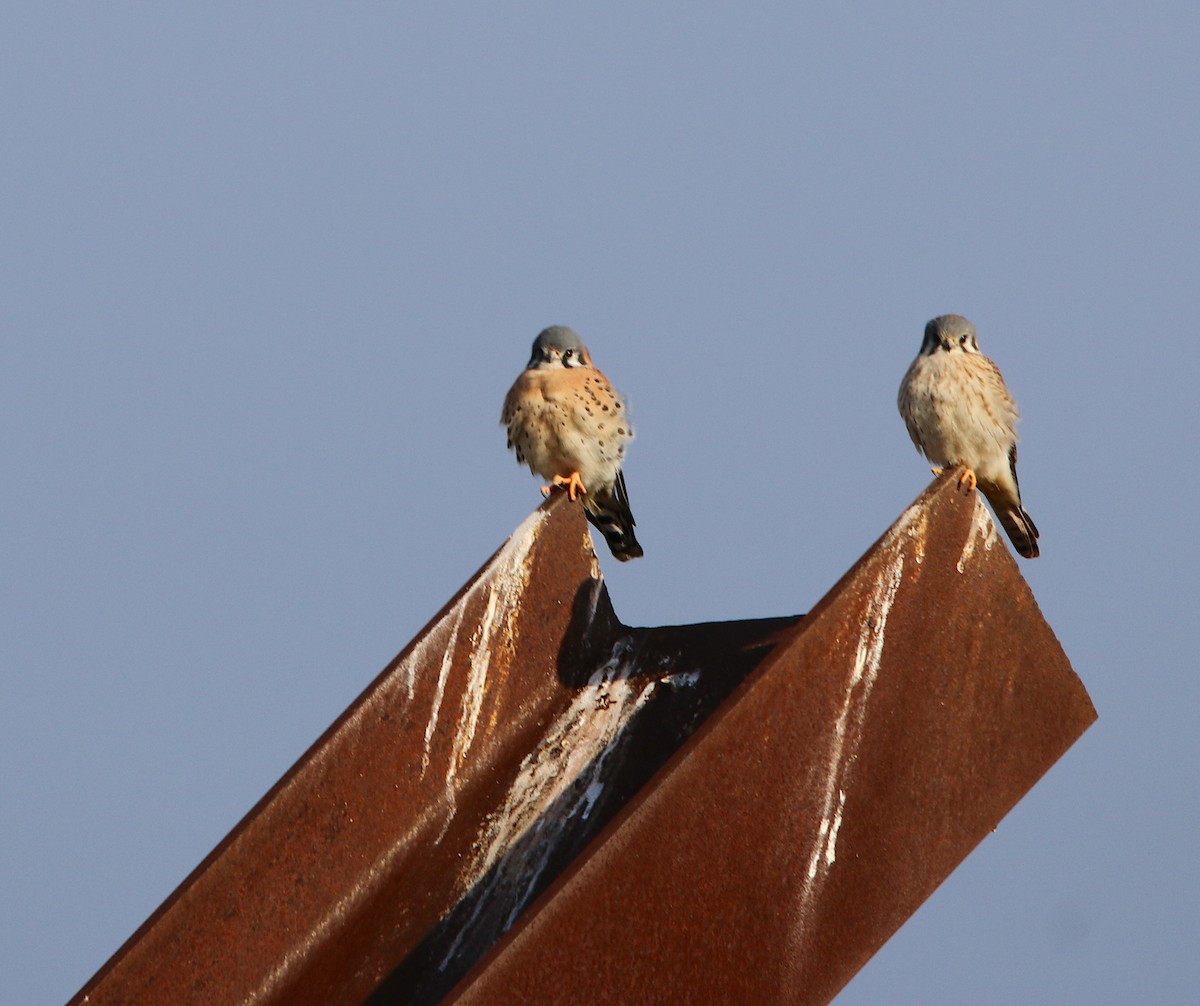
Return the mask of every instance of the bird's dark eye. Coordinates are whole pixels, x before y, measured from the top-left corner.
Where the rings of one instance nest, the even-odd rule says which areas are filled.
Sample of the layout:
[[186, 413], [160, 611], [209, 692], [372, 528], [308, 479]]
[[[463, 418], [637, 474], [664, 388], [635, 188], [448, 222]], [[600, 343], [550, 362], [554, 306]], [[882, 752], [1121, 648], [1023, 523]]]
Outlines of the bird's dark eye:
[[959, 341], [961, 346], [966, 347], [968, 339], [968, 336], [965, 334], [961, 336]]
[[572, 359], [574, 355], [574, 351], [569, 349], [563, 353], [562, 358], [564, 363]]

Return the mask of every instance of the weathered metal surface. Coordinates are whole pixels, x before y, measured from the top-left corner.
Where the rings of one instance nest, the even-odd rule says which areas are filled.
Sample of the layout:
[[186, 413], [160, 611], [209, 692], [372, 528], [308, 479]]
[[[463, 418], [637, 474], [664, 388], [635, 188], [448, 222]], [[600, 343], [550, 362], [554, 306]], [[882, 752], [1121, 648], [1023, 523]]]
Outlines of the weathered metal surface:
[[[621, 626], [610, 606], [580, 509], [556, 497], [533, 515], [72, 1001], [93, 1004], [433, 1004], [479, 963], [453, 995], [462, 1003], [826, 1002], [1095, 717], [1094, 711], [981, 505], [943, 479], [922, 497], [808, 616], [648, 629]], [[524, 917], [520, 912], [560, 877]]]
[[976, 494], [958, 493], [950, 475], [932, 486], [771, 654], [451, 996], [454, 1006], [519, 1004], [827, 1003], [1093, 721], [1096, 713]]
[[556, 496], [530, 518], [72, 1001], [91, 1004], [318, 1004], [435, 1003], [503, 933], [522, 910], [765, 655], [772, 640], [797, 617], [646, 630], [620, 626], [603, 587], [582, 512]]

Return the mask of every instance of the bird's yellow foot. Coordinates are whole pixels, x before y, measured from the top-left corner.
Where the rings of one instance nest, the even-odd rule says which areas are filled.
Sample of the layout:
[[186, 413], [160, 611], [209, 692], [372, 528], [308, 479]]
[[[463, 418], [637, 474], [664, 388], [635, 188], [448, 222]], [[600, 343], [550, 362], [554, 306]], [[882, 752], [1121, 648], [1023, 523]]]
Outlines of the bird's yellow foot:
[[977, 479], [973, 470], [967, 467], [959, 478], [958, 483], [959, 489], [965, 489], [969, 492], [975, 489], [977, 484]]
[[931, 472], [936, 476], [940, 476], [944, 473], [945, 469], [938, 467], [932, 467]]
[[552, 481], [554, 487], [565, 489], [571, 501], [575, 501], [578, 495], [586, 494], [587, 490], [583, 484], [579, 472], [572, 472], [570, 476], [566, 477], [559, 475], [555, 475]]

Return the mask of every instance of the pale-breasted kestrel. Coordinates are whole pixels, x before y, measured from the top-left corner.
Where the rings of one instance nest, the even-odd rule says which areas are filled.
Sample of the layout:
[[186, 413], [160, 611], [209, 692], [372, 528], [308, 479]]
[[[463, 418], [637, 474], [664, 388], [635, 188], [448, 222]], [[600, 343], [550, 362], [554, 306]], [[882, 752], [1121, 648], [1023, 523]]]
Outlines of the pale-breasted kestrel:
[[959, 482], [960, 487], [974, 488], [976, 483], [990, 503], [1018, 553], [1027, 558], [1038, 557], [1038, 530], [1022, 505], [1016, 470], [1019, 411], [996, 364], [980, 352], [974, 325], [963, 316], [950, 314], [933, 318], [926, 326], [921, 350], [900, 384], [898, 406], [915, 446], [933, 463], [947, 468], [960, 465], [968, 469]]
[[587, 519], [602, 533], [616, 559], [625, 561], [644, 555], [634, 533], [635, 521], [630, 508], [621, 464], [634, 432], [623, 400], [604, 374], [594, 367], [586, 346], [572, 329], [554, 325], [542, 331], [533, 343], [531, 359], [506, 396], [500, 421], [507, 427], [509, 448], [515, 450], [518, 462], [527, 464], [533, 473], [566, 490], [571, 501], [581, 497]]

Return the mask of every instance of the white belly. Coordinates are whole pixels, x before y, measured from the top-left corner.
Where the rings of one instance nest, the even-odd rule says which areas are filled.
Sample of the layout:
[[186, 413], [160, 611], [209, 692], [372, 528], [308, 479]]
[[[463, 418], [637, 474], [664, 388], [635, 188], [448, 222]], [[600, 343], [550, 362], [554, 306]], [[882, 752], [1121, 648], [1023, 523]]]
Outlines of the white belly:
[[937, 354], [932, 357], [921, 357], [914, 364], [906, 381], [902, 410], [914, 441], [933, 464], [946, 467], [962, 464], [972, 468], [980, 478], [991, 481], [1007, 481], [1010, 477], [1009, 452], [1016, 439], [1012, 426], [1006, 422], [1005, 402], [990, 400], [996, 395], [990, 384], [971, 371], [973, 362], [967, 358]]

